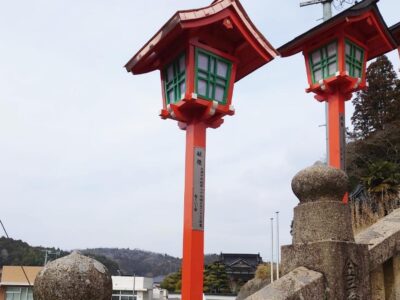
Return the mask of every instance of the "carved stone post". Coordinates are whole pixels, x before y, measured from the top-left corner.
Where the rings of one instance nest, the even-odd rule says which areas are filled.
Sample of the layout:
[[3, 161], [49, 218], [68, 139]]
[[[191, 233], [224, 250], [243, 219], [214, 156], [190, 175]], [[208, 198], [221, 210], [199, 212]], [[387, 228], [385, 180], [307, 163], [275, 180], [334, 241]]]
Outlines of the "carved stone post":
[[320, 164], [316, 164], [299, 172], [292, 180], [292, 189], [301, 202], [294, 210], [293, 237], [292, 245], [282, 247], [282, 270], [286, 273], [300, 266], [322, 273], [326, 279], [326, 298], [342, 300], [370, 300], [369, 265], [368, 246], [355, 243], [352, 227], [350, 209], [348, 205], [342, 203], [343, 196], [347, 190], [348, 182], [347, 176], [343, 171]]
[[394, 291], [393, 295], [393, 299], [400, 299], [400, 255], [398, 252], [393, 258], [393, 266], [394, 282], [393, 287]]
[[112, 284], [111, 277], [104, 265], [93, 259], [84, 256], [74, 252], [67, 256], [48, 263], [35, 279], [34, 290], [34, 300], [110, 300], [112, 293]]
[[376, 269], [372, 270], [370, 274], [371, 288], [371, 300], [385, 300], [385, 289], [384, 274], [383, 265], [379, 265]]

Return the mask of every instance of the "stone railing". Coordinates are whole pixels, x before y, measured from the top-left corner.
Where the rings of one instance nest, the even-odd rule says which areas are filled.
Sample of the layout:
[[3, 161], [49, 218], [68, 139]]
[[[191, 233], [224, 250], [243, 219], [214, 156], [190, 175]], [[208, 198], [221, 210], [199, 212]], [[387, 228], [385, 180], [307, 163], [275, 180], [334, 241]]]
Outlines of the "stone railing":
[[257, 300], [272, 299], [276, 300], [285, 299], [293, 299], [322, 300], [321, 295], [325, 295], [325, 284], [323, 274], [309, 270], [304, 267], [300, 267], [285, 275], [278, 280], [269, 285], [247, 298], [247, 300]]
[[367, 244], [369, 249], [369, 264], [371, 283], [371, 299], [375, 300], [386, 299], [400, 299], [400, 212], [400, 208], [393, 212], [365, 230], [356, 235], [355, 239], [357, 243]]

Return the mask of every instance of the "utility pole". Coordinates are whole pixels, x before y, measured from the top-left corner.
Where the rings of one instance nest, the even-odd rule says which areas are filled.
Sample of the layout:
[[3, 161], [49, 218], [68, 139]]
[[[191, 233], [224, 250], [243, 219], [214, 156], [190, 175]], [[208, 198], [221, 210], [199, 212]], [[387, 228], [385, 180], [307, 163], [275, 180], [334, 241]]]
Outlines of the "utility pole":
[[134, 272], [133, 277], [133, 300], [136, 300], [135, 291], [135, 287], [136, 275]]
[[280, 277], [279, 274], [280, 254], [280, 249], [279, 232], [279, 211], [276, 211], [276, 226], [277, 244], [277, 260], [276, 277], [278, 281]]
[[271, 224], [271, 261], [270, 265], [271, 279], [271, 284], [274, 280], [274, 270], [273, 263], [274, 258], [273, 254], [274, 250], [273, 243], [273, 218], [270, 218]]
[[46, 265], [48, 261], [49, 255], [55, 255], [56, 260], [57, 258], [60, 254], [60, 251], [56, 251], [52, 252], [51, 250], [46, 249], [41, 251], [45, 252], [45, 258], [44, 265]]
[[[323, 5], [323, 20], [324, 22], [331, 18], [332, 16], [332, 4], [333, 0], [311, 0], [313, 1], [308, 1], [300, 3], [300, 7], [318, 4], [322, 3]], [[325, 102], [325, 124], [320, 126], [325, 126], [326, 128], [326, 163], [328, 166], [329, 162], [329, 155], [330, 157], [329, 148], [329, 119], [328, 102]]]

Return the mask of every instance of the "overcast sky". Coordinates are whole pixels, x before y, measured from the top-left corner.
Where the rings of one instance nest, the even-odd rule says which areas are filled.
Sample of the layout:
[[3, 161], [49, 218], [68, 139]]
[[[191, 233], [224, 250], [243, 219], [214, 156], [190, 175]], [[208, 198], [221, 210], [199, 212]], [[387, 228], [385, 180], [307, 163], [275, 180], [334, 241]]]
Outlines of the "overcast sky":
[[[177, 10], [207, 6], [212, 0], [153, 0], [149, 1], [127, 0], [16, 0], [12, 1], [0, 0], [0, 215], [11, 237], [23, 240], [33, 245], [53, 246], [68, 249], [95, 247], [137, 248], [181, 256], [182, 238], [185, 132], [178, 129], [175, 121], [159, 119], [158, 114], [161, 105], [161, 91], [158, 72], [136, 76], [127, 73], [123, 66], [171, 16]], [[293, 207], [298, 203], [289, 186], [295, 173], [325, 156], [325, 129], [318, 126], [324, 123], [324, 106], [305, 92], [306, 76], [303, 58], [301, 54], [285, 59], [278, 58], [237, 83], [235, 87], [233, 100], [236, 116], [225, 118], [225, 123], [217, 130], [209, 129], [207, 137], [206, 214], [205, 253], [231, 252], [260, 253], [264, 259], [270, 259], [269, 218], [280, 210], [281, 244], [291, 243], [290, 229]], [[300, 9], [298, 1], [241, 0], [243, 5], [258, 28], [276, 48], [321, 22], [322, 9], [320, 5]], [[399, 21], [399, 0], [383, 0], [378, 4], [389, 27]], [[399, 65], [398, 53], [393, 52], [389, 55], [397, 70]], [[348, 120], [353, 110], [349, 101], [346, 106]]]

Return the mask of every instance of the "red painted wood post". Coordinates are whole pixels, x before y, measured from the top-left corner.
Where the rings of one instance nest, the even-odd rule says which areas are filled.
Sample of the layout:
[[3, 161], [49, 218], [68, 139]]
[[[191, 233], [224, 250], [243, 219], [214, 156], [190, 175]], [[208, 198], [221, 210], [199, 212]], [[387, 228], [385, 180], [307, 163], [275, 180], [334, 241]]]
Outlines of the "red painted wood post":
[[185, 178], [184, 207], [183, 257], [182, 272], [182, 300], [202, 300], [203, 288], [204, 247], [204, 236], [205, 182], [206, 126], [202, 121], [193, 121], [186, 127], [186, 155]]
[[[338, 90], [328, 96], [328, 101], [329, 143], [329, 165], [336, 168], [341, 169], [345, 171], [345, 157], [346, 141], [345, 137], [346, 133], [345, 128], [345, 95]], [[348, 193], [346, 193], [343, 199], [343, 203], [348, 203]]]
[[328, 104], [329, 140], [329, 165], [339, 169], [345, 170], [345, 102], [344, 95], [340, 91], [336, 91], [328, 96]]

